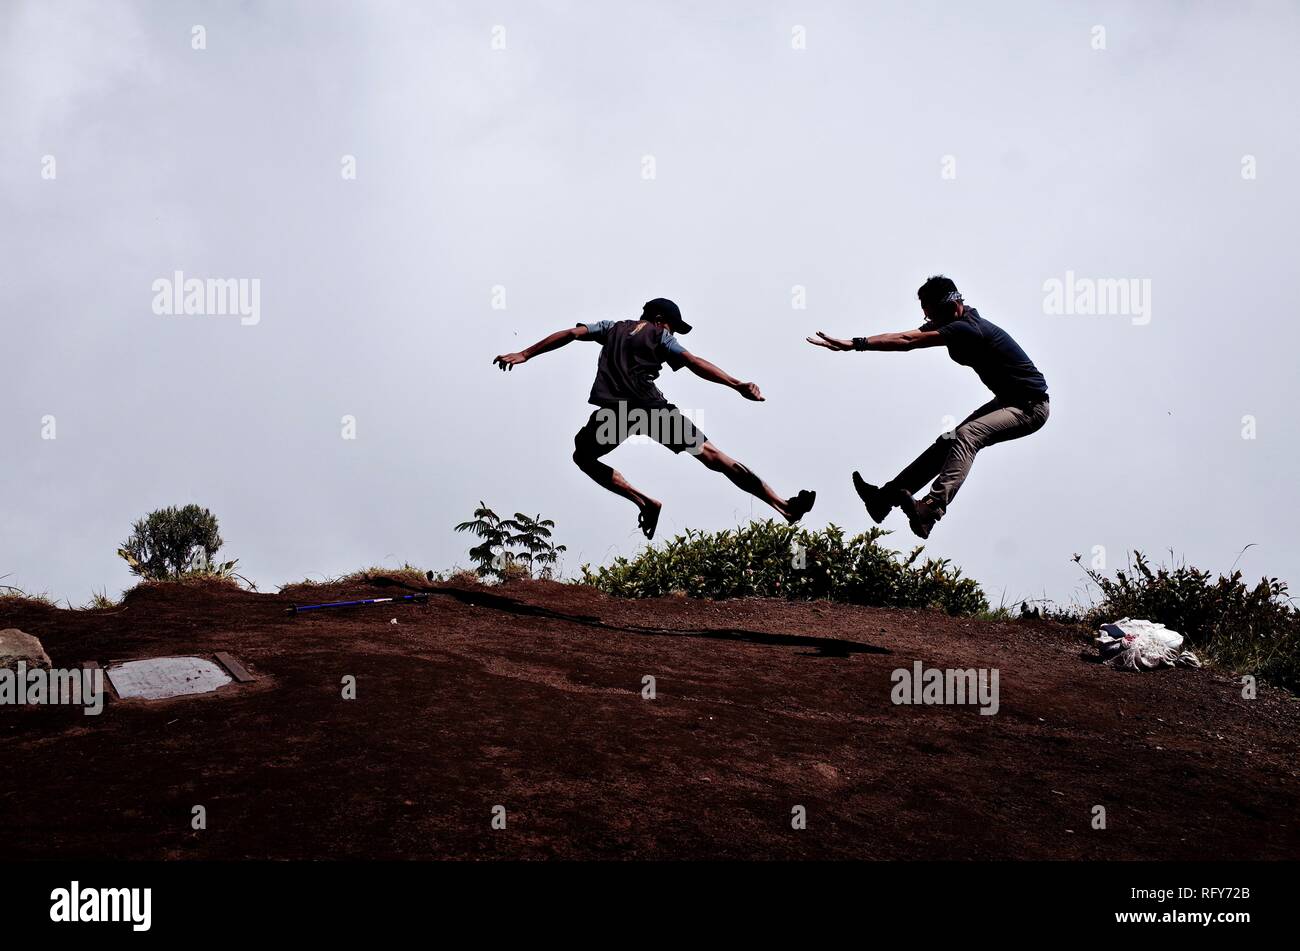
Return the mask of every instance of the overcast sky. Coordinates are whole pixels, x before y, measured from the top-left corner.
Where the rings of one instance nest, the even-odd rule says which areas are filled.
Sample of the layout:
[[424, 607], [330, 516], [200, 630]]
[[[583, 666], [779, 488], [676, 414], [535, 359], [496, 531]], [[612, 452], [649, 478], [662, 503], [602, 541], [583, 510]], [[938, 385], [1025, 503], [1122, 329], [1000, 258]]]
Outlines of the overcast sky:
[[[846, 336], [917, 327], [916, 287], [929, 273], [947, 272], [981, 313], [1013, 334], [1047, 376], [1053, 416], [1038, 435], [985, 451], [928, 546], [979, 579], [993, 601], [1083, 595], [1075, 551], [1119, 567], [1133, 548], [1218, 570], [1241, 569], [1300, 582], [1296, 508], [1296, 250], [1300, 9], [1295, 3], [885, 3], [841, 2], [136, 3], [4, 0], [0, 9], [0, 293], [5, 361], [0, 378], [0, 582], [84, 604], [94, 589], [115, 595], [133, 581], [115, 551], [134, 519], [159, 506], [197, 502], [218, 514], [230, 557], [263, 589], [374, 565], [464, 566], [469, 540], [451, 531], [478, 503], [555, 518], [568, 572], [641, 549], [633, 506], [590, 483], [570, 462], [598, 350], [580, 342], [502, 375], [489, 360], [575, 322], [634, 316], [650, 297], [673, 297], [696, 328], [682, 343], [765, 391], [765, 404], [666, 368], [660, 385], [717, 443], [785, 493], [815, 487], [819, 502], [805, 525], [869, 525], [848, 478], [854, 468], [881, 482], [987, 397], [975, 375], [942, 352], [834, 354], [802, 342], [813, 330]], [[732, 527], [770, 512], [697, 463], [653, 445], [624, 445], [609, 461], [665, 505], [659, 536]], [[156, 280], [188, 277], [259, 281], [257, 317], [156, 314]], [[1047, 287], [1073, 279], [1134, 281], [1139, 294], [1124, 313], [1053, 313]], [[900, 547], [915, 541], [897, 513], [887, 524]]]

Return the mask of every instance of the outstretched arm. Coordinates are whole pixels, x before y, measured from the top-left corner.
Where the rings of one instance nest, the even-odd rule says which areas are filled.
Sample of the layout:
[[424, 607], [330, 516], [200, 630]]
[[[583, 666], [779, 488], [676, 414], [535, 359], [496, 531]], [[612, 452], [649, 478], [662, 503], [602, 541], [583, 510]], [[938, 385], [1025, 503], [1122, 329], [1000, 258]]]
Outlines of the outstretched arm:
[[943, 341], [941, 334], [937, 330], [917, 329], [895, 333], [889, 333], [865, 337], [858, 337], [851, 340], [833, 338], [819, 331], [816, 337], [806, 337], [808, 342], [818, 346], [837, 351], [858, 350], [889, 351], [904, 351], [941, 345]]
[[498, 355], [492, 361], [504, 371], [511, 369], [515, 365], [521, 364], [538, 355], [563, 347], [572, 340], [579, 339], [587, 335], [589, 329], [584, 325], [577, 326], [556, 332], [520, 352]]
[[734, 389], [747, 399], [755, 401], [765, 401], [756, 383], [748, 382], [742, 382], [731, 376], [712, 363], [689, 352], [683, 352], [682, 357], [685, 365], [696, 375], [706, 380]]

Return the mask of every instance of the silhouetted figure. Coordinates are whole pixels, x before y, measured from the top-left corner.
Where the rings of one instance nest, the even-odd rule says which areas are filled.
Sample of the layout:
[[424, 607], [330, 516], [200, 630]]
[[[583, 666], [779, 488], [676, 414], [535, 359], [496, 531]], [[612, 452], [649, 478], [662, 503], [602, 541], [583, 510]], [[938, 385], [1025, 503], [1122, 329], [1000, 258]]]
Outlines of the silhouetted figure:
[[[860, 350], [902, 351], [944, 345], [955, 362], [973, 368], [995, 397], [977, 409], [951, 432], [943, 434], [896, 477], [879, 487], [865, 482], [856, 470], [853, 474], [854, 486], [874, 521], [880, 523], [895, 505], [903, 509], [915, 534], [926, 539], [966, 479], [978, 451], [989, 446], [1028, 435], [1044, 426], [1050, 411], [1045, 378], [1011, 336], [966, 305], [953, 280], [941, 275], [930, 277], [917, 291], [926, 320], [920, 329], [845, 340], [833, 338], [820, 331], [807, 342], [835, 351]], [[933, 479], [933, 483], [927, 496], [917, 501], [913, 495]]]
[[784, 499], [747, 467], [723, 453], [674, 405], [668, 402], [654, 384], [665, 362], [674, 372], [685, 366], [705, 380], [727, 386], [751, 401], [764, 400], [756, 383], [741, 382], [708, 361], [687, 351], [675, 337], [691, 330], [674, 302], [661, 298], [645, 303], [641, 318], [583, 324], [554, 333], [523, 351], [496, 356], [493, 362], [505, 370], [578, 339], [601, 344], [598, 369], [588, 402], [598, 407], [575, 437], [574, 462], [598, 484], [638, 505], [638, 523], [647, 538], [653, 538], [663, 503], [635, 489], [621, 474], [599, 460], [632, 435], [647, 435], [675, 453], [687, 451], [709, 468], [725, 474], [735, 485], [770, 505], [791, 524], [798, 521], [814, 504], [816, 493], [806, 490]]

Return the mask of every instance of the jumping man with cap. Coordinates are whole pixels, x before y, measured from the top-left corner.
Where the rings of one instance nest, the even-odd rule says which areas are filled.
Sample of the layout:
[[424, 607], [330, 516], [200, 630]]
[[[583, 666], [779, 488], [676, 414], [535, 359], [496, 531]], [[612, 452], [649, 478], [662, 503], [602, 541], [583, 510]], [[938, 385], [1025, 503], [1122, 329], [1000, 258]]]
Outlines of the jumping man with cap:
[[598, 484], [638, 505], [638, 523], [647, 538], [653, 538], [662, 503], [633, 488], [621, 474], [599, 460], [632, 435], [647, 435], [675, 453], [685, 451], [697, 457], [708, 468], [725, 474], [734, 484], [770, 505], [791, 524], [798, 521], [814, 505], [815, 493], [805, 490], [790, 498], [783, 498], [745, 466], [723, 453], [656, 388], [655, 381], [666, 362], [674, 372], [685, 366], [703, 379], [732, 388], [749, 400], [764, 401], [757, 384], [738, 381], [713, 364], [687, 351], [674, 335], [691, 331], [674, 302], [661, 298], [647, 302], [639, 318], [583, 324], [553, 333], [524, 351], [496, 356], [493, 362], [504, 371], [578, 339], [601, 344], [596, 377], [588, 401], [598, 407], [575, 437], [574, 463]]
[[[1050, 412], [1045, 378], [1011, 336], [965, 304], [953, 280], [941, 275], [928, 278], [917, 292], [927, 322], [918, 330], [841, 340], [821, 332], [807, 341], [835, 351], [860, 350], [902, 351], [935, 346], [946, 346], [952, 361], [972, 368], [995, 397], [974, 411], [953, 431], [942, 435], [896, 477], [880, 487], [865, 482], [856, 470], [853, 474], [854, 486], [874, 521], [880, 523], [895, 505], [903, 509], [915, 534], [926, 539], [967, 476], [979, 449], [1031, 434], [1044, 426]], [[933, 479], [931, 491], [918, 502], [913, 495]]]

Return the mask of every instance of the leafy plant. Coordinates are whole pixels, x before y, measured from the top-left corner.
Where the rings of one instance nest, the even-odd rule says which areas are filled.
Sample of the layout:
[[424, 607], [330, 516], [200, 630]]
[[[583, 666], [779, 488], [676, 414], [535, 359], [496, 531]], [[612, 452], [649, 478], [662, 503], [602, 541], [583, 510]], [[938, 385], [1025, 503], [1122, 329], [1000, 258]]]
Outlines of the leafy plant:
[[536, 567], [540, 567], [540, 577], [551, 578], [559, 554], [568, 549], [562, 545], [556, 546], [552, 540], [554, 521], [517, 513], [511, 519], [502, 519], [481, 500], [472, 520], [455, 525], [456, 532], [468, 532], [481, 539], [479, 544], [470, 549], [469, 554], [480, 577], [494, 576], [500, 579], [522, 575], [531, 576]]
[[460, 523], [453, 530], [457, 532], [468, 532], [481, 539], [480, 544], [471, 548], [468, 555], [475, 564], [477, 573], [481, 576], [489, 576], [497, 571], [493, 563], [506, 548], [507, 530], [502, 526], [500, 517], [480, 500], [479, 507], [475, 509], [472, 520]]
[[208, 509], [192, 504], [178, 508], [170, 507], [154, 511], [134, 523], [131, 535], [118, 550], [118, 554], [126, 561], [133, 573], [147, 580], [166, 580], [194, 574], [230, 577], [237, 562], [213, 563], [213, 557], [223, 544], [215, 517]]
[[551, 541], [555, 522], [549, 519], [541, 519], [540, 514], [535, 517], [530, 517], [521, 513], [515, 513], [514, 518], [501, 523], [511, 534], [507, 534], [506, 545], [523, 549], [512, 556], [515, 562], [523, 564], [530, 575], [540, 565], [540, 578], [552, 578], [559, 553], [568, 549], [562, 545], [557, 546]]
[[713, 534], [689, 530], [659, 548], [649, 547], [633, 559], [619, 558], [609, 567], [582, 566], [582, 580], [610, 594], [627, 597], [656, 597], [678, 590], [695, 597], [720, 598], [753, 596], [808, 600], [821, 598], [873, 606], [919, 608], [936, 607], [956, 615], [967, 615], [987, 610], [988, 602], [975, 580], [966, 578], [946, 559], [928, 559], [917, 564], [923, 547], [918, 546], [905, 556], [878, 543], [887, 532], [874, 526], [868, 533], [847, 537], [841, 528], [832, 524], [820, 531], [808, 531], [769, 520]]

